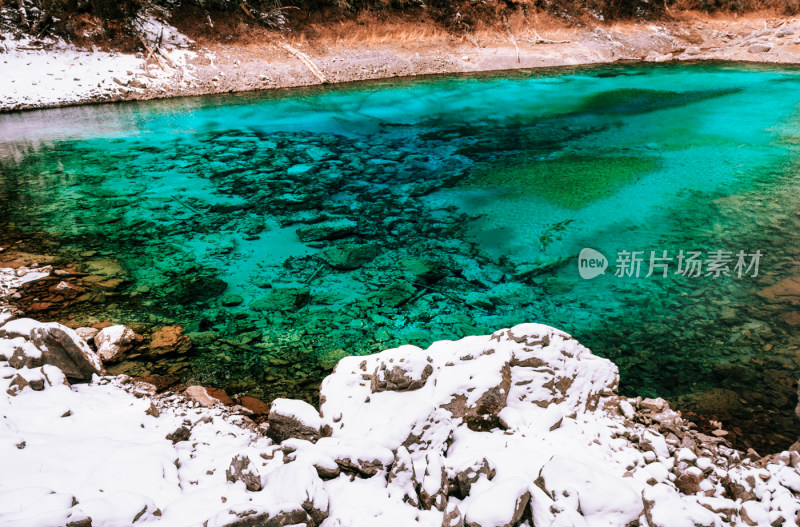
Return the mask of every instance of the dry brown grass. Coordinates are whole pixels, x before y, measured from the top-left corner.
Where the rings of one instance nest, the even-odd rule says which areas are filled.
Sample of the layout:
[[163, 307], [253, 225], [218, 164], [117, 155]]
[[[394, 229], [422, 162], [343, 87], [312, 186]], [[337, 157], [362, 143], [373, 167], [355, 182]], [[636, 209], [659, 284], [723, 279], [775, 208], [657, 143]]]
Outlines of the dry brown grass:
[[354, 44], [368, 46], [380, 45], [390, 43], [401, 45], [413, 44], [419, 42], [444, 42], [452, 38], [452, 34], [426, 17], [418, 14], [408, 16], [380, 16], [368, 11], [359, 14], [353, 19], [323, 22], [312, 22], [291, 33], [291, 39], [296, 39], [300, 41], [315, 40], [350, 46]]
[[[290, 40], [301, 42], [324, 42], [345, 47], [362, 46], [367, 47], [391, 44], [398, 46], [411, 46], [422, 43], [431, 44], [457, 43], [477, 44], [483, 47], [498, 44], [508, 44], [509, 39], [505, 24], [499, 21], [482, 21], [474, 28], [468, 31], [460, 31], [448, 30], [422, 13], [399, 15], [376, 14], [371, 12], [362, 12], [354, 19], [332, 22], [314, 22], [306, 24], [289, 35]], [[533, 40], [538, 37], [554, 40], [567, 40], [570, 34], [574, 35], [574, 27], [563, 20], [543, 12], [535, 12], [524, 15], [518, 12], [508, 18], [509, 27], [521, 46], [528, 39]]]

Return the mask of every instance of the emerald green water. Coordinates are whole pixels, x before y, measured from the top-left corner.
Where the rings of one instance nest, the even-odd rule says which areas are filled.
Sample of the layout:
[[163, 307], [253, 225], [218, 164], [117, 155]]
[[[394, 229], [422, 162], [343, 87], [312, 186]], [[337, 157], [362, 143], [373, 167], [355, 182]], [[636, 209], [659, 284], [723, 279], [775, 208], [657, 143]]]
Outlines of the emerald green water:
[[[262, 94], [72, 108], [0, 116], [0, 219], [23, 231], [48, 233], [71, 258], [97, 270], [109, 257], [118, 258], [126, 273], [122, 296], [106, 298], [108, 316], [121, 322], [180, 323], [195, 337], [190, 357], [130, 360], [115, 369], [136, 374], [166, 373], [268, 398], [279, 395], [312, 397], [319, 380], [343, 354], [364, 354], [406, 343], [424, 346], [435, 340], [481, 334], [529, 320], [559, 326], [620, 366], [623, 393], [663, 397], [754, 434], [754, 446], [792, 442], [800, 431], [793, 414], [795, 381], [800, 375], [797, 329], [783, 322], [792, 302], [768, 303], [754, 293], [798, 273], [800, 121], [800, 69], [738, 65], [654, 65], [628, 65], [378, 82]], [[646, 277], [650, 250], [677, 256], [678, 251], [762, 251], [759, 276], [692, 278], [674, 274]], [[607, 273], [589, 281], [579, 277], [577, 255], [584, 246], [594, 248], [610, 259]], [[645, 251], [640, 278], [614, 276], [618, 251]]]

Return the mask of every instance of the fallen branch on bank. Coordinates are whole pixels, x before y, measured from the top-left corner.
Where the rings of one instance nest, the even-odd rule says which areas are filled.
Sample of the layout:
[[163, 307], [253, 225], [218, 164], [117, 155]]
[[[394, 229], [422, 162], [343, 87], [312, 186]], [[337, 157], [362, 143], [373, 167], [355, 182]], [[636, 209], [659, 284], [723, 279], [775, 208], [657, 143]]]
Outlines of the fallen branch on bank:
[[552, 44], [569, 43], [569, 40], [555, 40], [545, 39], [541, 37], [535, 29], [529, 28], [535, 37], [534, 39], [528, 38], [520, 37], [520, 40], [534, 44]]
[[287, 44], [282, 42], [276, 42], [276, 44], [290, 53], [302, 61], [306, 65], [313, 75], [317, 77], [322, 84], [327, 84], [328, 80], [307, 55]]
[[142, 35], [142, 34], [137, 31], [136, 33], [138, 38], [145, 48], [147, 50], [148, 54], [144, 61], [148, 61], [151, 56], [155, 58], [162, 70], [166, 71], [166, 66], [165, 68], [164, 62], [166, 62], [169, 67], [175, 69], [174, 63], [160, 51], [158, 45], [154, 46], [150, 46], [150, 45]]
[[476, 48], [480, 49], [481, 47], [477, 40], [470, 34], [465, 32], [464, 34], [465, 38], [471, 42]]
[[504, 16], [503, 18], [511, 43], [515, 46], [517, 62], [520, 63], [520, 50], [515, 38], [511, 30], [510, 26], [506, 17]]

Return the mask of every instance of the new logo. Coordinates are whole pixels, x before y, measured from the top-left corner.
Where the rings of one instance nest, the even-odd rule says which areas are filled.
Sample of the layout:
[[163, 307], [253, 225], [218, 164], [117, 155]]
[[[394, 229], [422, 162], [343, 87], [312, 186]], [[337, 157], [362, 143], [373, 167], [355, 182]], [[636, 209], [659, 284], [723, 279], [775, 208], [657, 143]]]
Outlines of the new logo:
[[579, 274], [584, 279], [592, 279], [604, 273], [608, 266], [608, 261], [602, 253], [591, 248], [585, 248], [580, 251], [578, 259]]

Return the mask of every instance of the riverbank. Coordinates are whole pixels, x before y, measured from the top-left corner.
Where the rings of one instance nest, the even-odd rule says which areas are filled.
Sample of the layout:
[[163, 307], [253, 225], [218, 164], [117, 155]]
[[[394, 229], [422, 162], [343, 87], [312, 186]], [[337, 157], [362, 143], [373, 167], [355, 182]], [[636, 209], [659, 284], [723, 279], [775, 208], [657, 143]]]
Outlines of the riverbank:
[[256, 26], [235, 27], [223, 40], [196, 21], [150, 18], [141, 22], [142, 35], [149, 48], [134, 54], [80, 49], [57, 40], [16, 39], [6, 34], [0, 46], [0, 66], [10, 74], [0, 76], [0, 112], [102, 102], [149, 99], [249, 91], [385, 78], [630, 61], [711, 60], [793, 64], [800, 63], [800, 25], [796, 19], [754, 14], [739, 17], [693, 13], [675, 13], [668, 20], [649, 23], [624, 22], [583, 26], [566, 25], [548, 20], [541, 24], [549, 29], [536, 30], [538, 18], [513, 20], [506, 32], [488, 30], [469, 35], [455, 35], [424, 24], [371, 21], [367, 24], [355, 22], [309, 27], [307, 32], [276, 33]]

